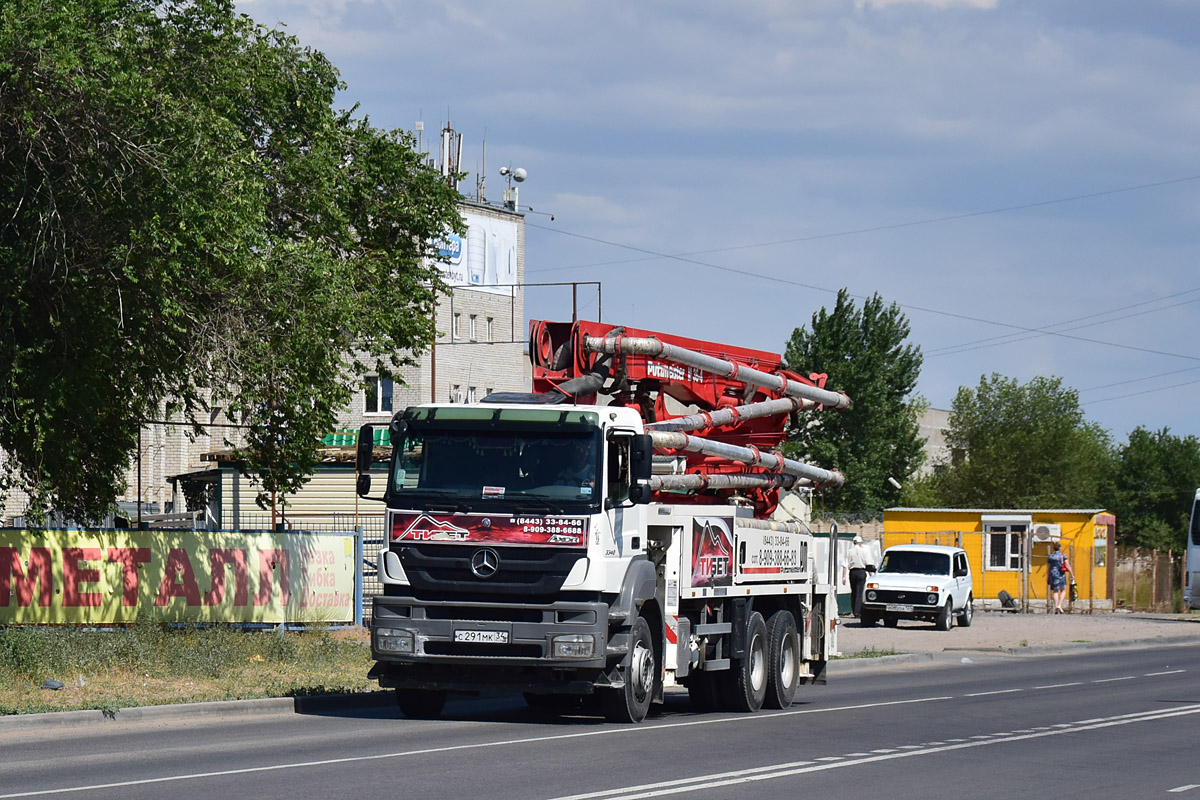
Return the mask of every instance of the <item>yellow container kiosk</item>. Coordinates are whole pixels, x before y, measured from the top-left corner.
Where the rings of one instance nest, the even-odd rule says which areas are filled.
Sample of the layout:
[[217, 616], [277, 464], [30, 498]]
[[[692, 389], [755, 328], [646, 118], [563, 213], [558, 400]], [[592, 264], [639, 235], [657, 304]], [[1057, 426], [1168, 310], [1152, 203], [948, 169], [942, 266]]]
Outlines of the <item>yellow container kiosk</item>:
[[997, 608], [1001, 591], [1007, 592], [1022, 611], [1042, 611], [1048, 607], [1048, 556], [1056, 542], [1068, 557], [1079, 595], [1071, 605], [1074, 612], [1112, 609], [1112, 590], [1108, 565], [1113, 562], [1116, 519], [1104, 509], [967, 509], [899, 507], [885, 510], [882, 547], [910, 543], [955, 545], [967, 551], [972, 571], [976, 608]]

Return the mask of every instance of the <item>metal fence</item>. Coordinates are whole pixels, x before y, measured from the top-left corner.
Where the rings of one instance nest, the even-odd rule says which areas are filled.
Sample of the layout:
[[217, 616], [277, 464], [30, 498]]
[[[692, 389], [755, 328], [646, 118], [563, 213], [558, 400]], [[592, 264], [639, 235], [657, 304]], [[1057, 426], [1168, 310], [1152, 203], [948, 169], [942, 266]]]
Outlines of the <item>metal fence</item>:
[[1183, 553], [1132, 547], [1118, 547], [1112, 576], [1115, 604], [1117, 608], [1140, 611], [1159, 612], [1173, 612], [1182, 610]]

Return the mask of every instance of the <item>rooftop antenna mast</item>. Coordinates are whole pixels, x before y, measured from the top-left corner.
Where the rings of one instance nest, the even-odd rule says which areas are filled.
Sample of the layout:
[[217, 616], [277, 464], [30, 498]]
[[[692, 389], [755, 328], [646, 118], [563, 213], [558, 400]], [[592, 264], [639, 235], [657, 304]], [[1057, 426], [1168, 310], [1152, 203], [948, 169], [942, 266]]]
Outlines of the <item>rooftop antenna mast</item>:
[[440, 173], [446, 180], [449, 186], [453, 189], [458, 190], [458, 175], [461, 170], [462, 142], [462, 135], [452, 129], [448, 120], [442, 131], [441, 142], [441, 162], [439, 167]]

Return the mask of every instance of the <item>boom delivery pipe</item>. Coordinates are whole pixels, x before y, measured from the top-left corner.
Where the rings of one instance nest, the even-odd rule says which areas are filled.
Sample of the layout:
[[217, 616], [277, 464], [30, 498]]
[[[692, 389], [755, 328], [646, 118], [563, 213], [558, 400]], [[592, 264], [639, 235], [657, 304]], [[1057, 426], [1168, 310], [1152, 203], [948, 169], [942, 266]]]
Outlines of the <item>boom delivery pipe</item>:
[[711, 412], [703, 412], [653, 423], [646, 425], [647, 431], [688, 431], [734, 424], [745, 420], [791, 413], [795, 411], [811, 409], [816, 403], [792, 397], [787, 397], [740, 406], [727, 408]]
[[689, 435], [685, 433], [650, 430], [650, 434], [654, 448], [681, 450], [725, 458], [747, 464], [757, 465], [789, 475], [806, 478], [817, 484], [832, 488], [840, 487], [844, 482], [842, 474], [835, 470], [828, 470], [782, 457], [773, 453], [761, 451], [757, 448], [743, 447]]
[[584, 348], [590, 352], [608, 354], [628, 354], [657, 357], [663, 360], [694, 367], [734, 380], [761, 387], [789, 396], [810, 400], [829, 409], [846, 409], [850, 403], [847, 394], [826, 390], [803, 382], [790, 381], [785, 377], [764, 372], [726, 360], [682, 348], [652, 338], [618, 337], [585, 337]]

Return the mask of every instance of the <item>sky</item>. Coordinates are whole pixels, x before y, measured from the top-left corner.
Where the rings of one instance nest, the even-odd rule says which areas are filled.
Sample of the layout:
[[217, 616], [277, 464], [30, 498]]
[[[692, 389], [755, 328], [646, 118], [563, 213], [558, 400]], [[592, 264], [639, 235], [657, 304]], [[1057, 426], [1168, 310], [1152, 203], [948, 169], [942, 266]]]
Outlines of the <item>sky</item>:
[[[421, 119], [427, 148], [447, 121], [463, 136], [464, 189], [473, 194], [486, 140], [486, 200], [501, 202], [503, 165], [528, 171], [518, 197], [526, 214], [526, 282], [600, 282], [579, 288], [579, 316], [603, 321], [782, 353], [790, 336], [844, 287], [860, 301], [874, 293], [901, 306], [925, 360], [917, 392], [934, 408], [949, 408], [957, 391], [994, 372], [1021, 382], [1054, 375], [1079, 392], [1084, 412], [1120, 442], [1137, 426], [1200, 436], [1200, 4], [1188, 0], [765, 0], [661, 2], [432, 2], [424, 0], [246, 0], [237, 7], [268, 27], [280, 25], [337, 65], [347, 86], [338, 101], [381, 127], [412, 130]], [[529, 286], [525, 310], [532, 318], [571, 319], [570, 289]]]

